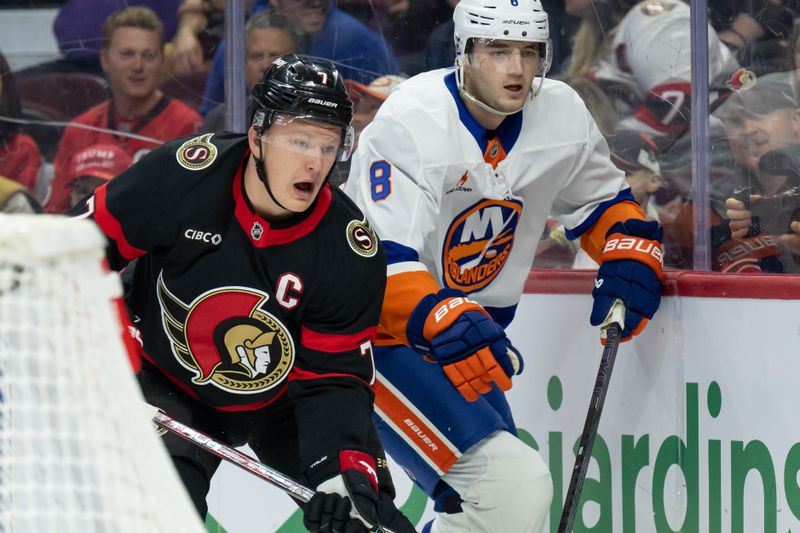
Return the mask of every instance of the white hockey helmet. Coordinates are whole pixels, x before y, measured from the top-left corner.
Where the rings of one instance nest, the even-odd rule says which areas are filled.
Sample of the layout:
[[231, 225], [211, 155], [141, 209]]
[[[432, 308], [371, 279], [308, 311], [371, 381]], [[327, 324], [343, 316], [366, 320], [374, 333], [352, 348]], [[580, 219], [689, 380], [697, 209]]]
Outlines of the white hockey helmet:
[[552, 61], [552, 46], [549, 36], [549, 22], [540, 0], [461, 0], [456, 6], [453, 15], [456, 62], [459, 90], [469, 98], [491, 112], [502, 114], [510, 114], [489, 107], [473, 97], [463, 88], [463, 69], [467, 54], [468, 44], [471, 39], [506, 40], [541, 43], [543, 48], [542, 57], [537, 75], [541, 78], [536, 90], [531, 86], [531, 97], [537, 96]]

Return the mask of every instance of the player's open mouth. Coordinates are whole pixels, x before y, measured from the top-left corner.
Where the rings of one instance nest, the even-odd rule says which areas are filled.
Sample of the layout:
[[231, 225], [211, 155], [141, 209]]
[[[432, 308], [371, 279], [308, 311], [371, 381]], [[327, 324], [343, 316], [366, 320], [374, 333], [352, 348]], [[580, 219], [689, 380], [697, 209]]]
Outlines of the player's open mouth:
[[507, 91], [512, 93], [516, 95], [517, 94], [522, 91], [522, 85], [520, 84], [512, 84], [508, 85], [503, 86]]
[[299, 194], [302, 197], [309, 196], [313, 193], [314, 189], [314, 182], [299, 182], [294, 184], [294, 188], [295, 192]]

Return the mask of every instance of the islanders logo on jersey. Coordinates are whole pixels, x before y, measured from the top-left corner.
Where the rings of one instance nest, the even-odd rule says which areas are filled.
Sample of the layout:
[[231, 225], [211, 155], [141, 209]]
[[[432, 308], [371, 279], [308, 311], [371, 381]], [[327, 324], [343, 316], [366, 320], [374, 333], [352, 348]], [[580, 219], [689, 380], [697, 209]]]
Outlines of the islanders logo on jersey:
[[443, 245], [442, 256], [443, 281], [446, 287], [458, 289], [466, 293], [477, 291], [489, 284], [499, 273], [509, 257], [522, 210], [521, 202], [510, 200], [496, 200], [484, 199], [466, 209], [453, 220], [447, 231]]
[[293, 341], [286, 327], [274, 316], [260, 308], [270, 297], [265, 293], [247, 287], [222, 287], [208, 291], [186, 305], [168, 289], [162, 275], [158, 275], [157, 291], [162, 317], [162, 326], [168, 338], [177, 361], [185, 368], [195, 373], [192, 381], [198, 385], [211, 384], [226, 391], [237, 394], [253, 394], [265, 392], [284, 382], [293, 365], [295, 354]]

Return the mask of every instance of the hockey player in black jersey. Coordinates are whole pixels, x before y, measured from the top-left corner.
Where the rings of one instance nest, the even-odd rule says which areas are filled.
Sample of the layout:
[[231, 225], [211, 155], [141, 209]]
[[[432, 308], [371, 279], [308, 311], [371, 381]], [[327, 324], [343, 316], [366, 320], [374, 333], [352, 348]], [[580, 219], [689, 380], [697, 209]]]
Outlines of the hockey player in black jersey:
[[[92, 216], [109, 239], [109, 263], [117, 270], [138, 257], [127, 302], [143, 340], [144, 364], [139, 377], [146, 400], [176, 419], [231, 445], [249, 444], [260, 460], [316, 489], [317, 493], [305, 508], [304, 524], [312, 531], [358, 533], [380, 524], [400, 533], [415, 530], [393, 504], [394, 489], [372, 419], [374, 371], [372, 350], [385, 287], [386, 263], [383, 248], [358, 207], [326, 181], [335, 161], [348, 158], [352, 142], [352, 106], [340, 75], [333, 65], [288, 55], [276, 60], [254, 90], [256, 109], [248, 135], [207, 134], [166, 144], [103, 186], [83, 203], [83, 216]], [[199, 513], [204, 516], [210, 480], [221, 460], [169, 433], [164, 441]]]

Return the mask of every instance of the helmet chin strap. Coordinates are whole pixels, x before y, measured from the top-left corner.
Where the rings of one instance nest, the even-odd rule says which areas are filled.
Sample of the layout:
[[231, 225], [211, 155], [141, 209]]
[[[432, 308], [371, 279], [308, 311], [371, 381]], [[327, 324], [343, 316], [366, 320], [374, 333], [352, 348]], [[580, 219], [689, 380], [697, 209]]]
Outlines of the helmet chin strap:
[[[460, 94], [483, 109], [491, 113], [503, 116], [508, 116], [518, 113], [524, 106], [524, 104], [517, 109], [509, 112], [496, 109], [483, 102], [469, 92], [464, 84], [464, 63], [463, 58], [459, 58], [457, 62], [456, 77], [457, 85]], [[542, 76], [538, 86], [534, 92], [533, 84], [529, 90], [529, 97], [531, 100], [538, 95], [544, 81], [545, 73]]]
[[292, 213], [298, 213], [287, 208], [277, 200], [272, 191], [264, 168], [263, 159], [263, 154], [260, 136], [258, 139], [259, 153], [258, 157], [253, 156], [258, 177], [264, 185], [266, 190], [273, 202], [281, 208]]

